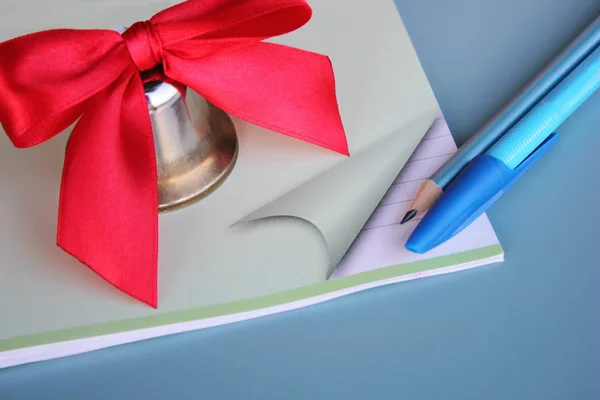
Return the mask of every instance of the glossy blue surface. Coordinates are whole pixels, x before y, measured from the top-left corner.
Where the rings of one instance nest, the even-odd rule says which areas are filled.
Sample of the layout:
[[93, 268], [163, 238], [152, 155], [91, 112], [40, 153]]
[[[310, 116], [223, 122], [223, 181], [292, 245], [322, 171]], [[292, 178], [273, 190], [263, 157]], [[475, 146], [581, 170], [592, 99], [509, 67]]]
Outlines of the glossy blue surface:
[[[468, 271], [380, 288], [297, 311], [223, 327], [153, 340], [64, 359], [0, 371], [0, 400], [27, 399], [178, 399], [501, 399], [600, 399], [600, 245], [600, 211], [593, 206], [600, 194], [596, 186], [600, 169], [600, 96], [597, 92], [559, 128], [560, 140], [488, 213], [505, 248], [507, 262]], [[450, 126], [460, 145], [495, 113], [573, 37], [600, 14], [600, 0], [515, 0], [493, 1], [467, 0], [396, 0]]]

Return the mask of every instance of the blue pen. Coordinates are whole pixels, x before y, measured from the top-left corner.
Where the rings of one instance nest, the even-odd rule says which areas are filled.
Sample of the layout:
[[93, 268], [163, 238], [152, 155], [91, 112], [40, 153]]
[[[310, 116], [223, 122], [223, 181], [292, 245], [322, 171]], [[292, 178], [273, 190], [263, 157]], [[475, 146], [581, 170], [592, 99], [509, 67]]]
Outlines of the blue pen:
[[429, 210], [463, 168], [477, 156], [483, 154], [505, 134], [539, 102], [567, 76], [589, 55], [600, 45], [600, 15], [564, 49], [501, 110], [478, 131], [428, 179], [422, 185], [416, 198], [403, 218], [402, 223], [409, 221], [418, 214]]
[[473, 159], [451, 184], [420, 222], [406, 243], [406, 248], [417, 253], [424, 253], [450, 239], [469, 225], [486, 210], [532, 165], [554, 144], [557, 138], [553, 132], [583, 103], [600, 87], [600, 48], [597, 48], [568, 75], [506, 134], [484, 154]]

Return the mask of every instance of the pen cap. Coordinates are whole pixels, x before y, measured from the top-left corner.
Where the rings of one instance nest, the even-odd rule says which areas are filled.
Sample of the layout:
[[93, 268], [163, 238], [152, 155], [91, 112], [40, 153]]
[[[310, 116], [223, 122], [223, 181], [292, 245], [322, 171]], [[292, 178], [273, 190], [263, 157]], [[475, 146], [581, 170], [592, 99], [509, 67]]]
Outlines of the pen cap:
[[427, 213], [413, 232], [406, 243], [406, 248], [416, 253], [424, 253], [438, 246], [456, 235], [469, 225], [483, 213], [507, 190], [553, 145], [557, 138], [554, 132], [526, 159], [514, 170], [496, 158], [486, 154], [475, 157], [446, 190], [442, 196]]

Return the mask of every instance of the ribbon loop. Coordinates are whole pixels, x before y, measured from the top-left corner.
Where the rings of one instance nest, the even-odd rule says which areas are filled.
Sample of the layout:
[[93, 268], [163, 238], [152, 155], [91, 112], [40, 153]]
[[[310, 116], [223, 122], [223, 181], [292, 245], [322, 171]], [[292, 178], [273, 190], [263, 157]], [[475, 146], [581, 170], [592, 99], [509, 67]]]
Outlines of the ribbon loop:
[[122, 34], [124, 40], [127, 46], [129, 52], [135, 64], [140, 71], [147, 71], [153, 69], [162, 62], [162, 55], [163, 49], [162, 42], [153, 24], [149, 21], [141, 21], [135, 23]]

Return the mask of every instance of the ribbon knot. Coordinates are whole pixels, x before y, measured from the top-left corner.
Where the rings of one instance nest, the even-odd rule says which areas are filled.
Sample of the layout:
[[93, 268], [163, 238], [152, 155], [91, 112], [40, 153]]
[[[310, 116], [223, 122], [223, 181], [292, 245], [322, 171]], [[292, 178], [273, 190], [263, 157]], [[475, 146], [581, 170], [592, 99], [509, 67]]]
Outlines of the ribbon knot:
[[334, 74], [329, 58], [321, 54], [262, 41], [267, 38], [293, 31], [307, 22], [312, 12], [305, 0], [189, 0], [157, 13], [148, 21], [135, 23], [121, 35], [111, 30], [88, 30], [56, 29], [29, 34], [0, 43], [0, 123], [16, 147], [29, 147], [47, 141], [77, 121], [67, 144], [61, 184], [58, 220], [57, 244], [118, 289], [152, 306], [157, 307], [158, 218], [157, 171], [154, 140], [141, 72], [151, 70], [161, 63], [160, 77], [174, 84], [189, 87], [225, 112], [259, 126], [348, 155], [347, 143], [337, 105]]
[[149, 21], [141, 21], [135, 23], [122, 34], [124, 40], [130, 54], [135, 64], [140, 71], [147, 71], [153, 69], [162, 62], [162, 52], [163, 48], [161, 40], [153, 24]]

